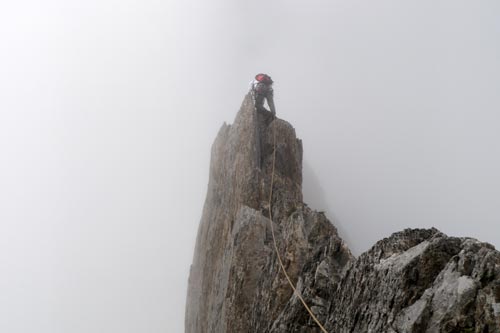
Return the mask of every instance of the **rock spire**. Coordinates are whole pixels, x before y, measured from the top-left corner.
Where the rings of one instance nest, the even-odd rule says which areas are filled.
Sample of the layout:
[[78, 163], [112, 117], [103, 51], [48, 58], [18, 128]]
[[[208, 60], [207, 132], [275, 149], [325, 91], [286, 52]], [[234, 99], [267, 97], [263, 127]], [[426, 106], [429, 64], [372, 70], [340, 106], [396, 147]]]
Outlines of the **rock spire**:
[[273, 147], [272, 131], [276, 131], [276, 161], [272, 202], [273, 221], [279, 249], [288, 273], [313, 311], [329, 332], [348, 333], [415, 333], [426, 332], [487, 333], [500, 332], [500, 253], [490, 245], [473, 239], [448, 237], [435, 229], [406, 229], [378, 242], [368, 251], [355, 259], [325, 214], [310, 209], [302, 200], [302, 143], [296, 136], [294, 128], [287, 122], [255, 109], [250, 95], [244, 99], [233, 125], [222, 125], [213, 145], [207, 194], [196, 242], [194, 257], [189, 279], [185, 323], [185, 333], [321, 332], [288, 285], [279, 267], [273, 246], [267, 210]]

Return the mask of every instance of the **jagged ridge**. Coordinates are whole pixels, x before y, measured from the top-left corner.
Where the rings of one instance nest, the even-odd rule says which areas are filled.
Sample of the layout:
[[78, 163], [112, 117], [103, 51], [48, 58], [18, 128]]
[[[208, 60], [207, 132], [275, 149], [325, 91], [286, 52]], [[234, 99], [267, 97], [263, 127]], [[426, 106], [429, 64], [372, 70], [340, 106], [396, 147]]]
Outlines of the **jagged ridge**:
[[273, 144], [271, 134], [274, 129], [277, 134], [276, 166], [272, 203], [273, 215], [280, 251], [289, 274], [319, 319], [333, 332], [500, 332], [500, 255], [492, 246], [472, 239], [448, 237], [436, 230], [409, 229], [378, 242], [372, 249], [355, 259], [325, 215], [312, 210], [302, 201], [302, 145], [290, 123], [255, 110], [251, 98], [247, 95], [233, 125], [223, 125], [213, 145], [208, 190], [198, 233], [187, 298], [185, 326], [188, 333], [214, 332], [320, 332], [289, 287], [279, 269], [270, 234], [270, 222], [266, 215], [267, 195], [270, 183]]

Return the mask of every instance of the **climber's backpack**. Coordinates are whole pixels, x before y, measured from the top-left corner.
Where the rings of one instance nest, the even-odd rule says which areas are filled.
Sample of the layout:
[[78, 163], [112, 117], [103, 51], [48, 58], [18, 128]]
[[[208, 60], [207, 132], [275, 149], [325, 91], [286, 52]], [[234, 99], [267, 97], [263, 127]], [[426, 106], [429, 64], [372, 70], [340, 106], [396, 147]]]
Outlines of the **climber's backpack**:
[[268, 84], [272, 84], [273, 82], [273, 81], [269, 75], [261, 73], [260, 73], [255, 76], [255, 78], [256, 80], [262, 83]]
[[273, 82], [270, 76], [269, 75], [260, 73], [255, 76], [255, 80], [257, 81], [254, 85], [254, 91], [259, 95], [267, 95], [271, 90], [272, 92], [272, 88], [271, 86]]

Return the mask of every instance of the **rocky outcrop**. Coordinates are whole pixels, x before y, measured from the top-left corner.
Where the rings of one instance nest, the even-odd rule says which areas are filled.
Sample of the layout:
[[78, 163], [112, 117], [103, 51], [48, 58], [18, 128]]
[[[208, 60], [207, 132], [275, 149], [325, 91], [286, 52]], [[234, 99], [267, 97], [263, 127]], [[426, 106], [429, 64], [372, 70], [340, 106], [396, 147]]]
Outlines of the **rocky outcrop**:
[[495, 309], [500, 301], [500, 255], [492, 246], [473, 239], [448, 237], [437, 230], [407, 229], [379, 242], [371, 249], [352, 262], [333, 296], [328, 322], [329, 329], [333, 332], [437, 332], [500, 332], [500, 314]]
[[[213, 145], [208, 189], [191, 268], [186, 309], [185, 327], [186, 333], [224, 332], [321, 332], [288, 285], [279, 267], [269, 226], [273, 223], [280, 252], [289, 275], [310, 307], [329, 332], [458, 332], [500, 332], [500, 254], [492, 246], [472, 239], [448, 237], [437, 230], [409, 229], [380, 241], [358, 258], [354, 258], [326, 216], [309, 208], [302, 200], [302, 145], [290, 123], [255, 110], [251, 98], [247, 95], [233, 125], [222, 126]], [[276, 131], [276, 161], [272, 201], [273, 222], [268, 219], [268, 200], [272, 169], [273, 135]]]

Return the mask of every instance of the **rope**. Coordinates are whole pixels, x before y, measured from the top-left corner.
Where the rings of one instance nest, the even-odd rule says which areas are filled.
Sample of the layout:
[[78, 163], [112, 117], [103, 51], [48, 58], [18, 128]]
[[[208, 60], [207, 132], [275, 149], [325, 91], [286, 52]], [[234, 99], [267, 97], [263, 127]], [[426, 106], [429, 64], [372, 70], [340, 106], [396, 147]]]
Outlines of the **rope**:
[[322, 325], [309, 307], [296, 288], [287, 273], [278, 250], [277, 244], [274, 231], [272, 216], [272, 199], [274, 179], [275, 168], [276, 150], [276, 124], [274, 124], [273, 129], [273, 157], [271, 179], [270, 190], [268, 207], [269, 213], [269, 218], [274, 246], [275, 251], [281, 268], [290, 286], [312, 318], [316, 323], [322, 331], [324, 333], [329, 333]]

